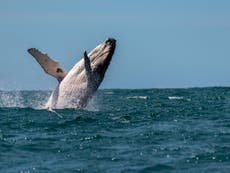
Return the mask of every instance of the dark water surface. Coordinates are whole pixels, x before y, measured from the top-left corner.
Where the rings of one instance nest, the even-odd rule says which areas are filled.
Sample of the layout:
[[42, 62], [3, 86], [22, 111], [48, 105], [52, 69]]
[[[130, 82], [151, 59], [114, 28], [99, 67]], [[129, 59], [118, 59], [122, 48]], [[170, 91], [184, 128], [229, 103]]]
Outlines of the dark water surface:
[[219, 88], [168, 89], [130, 90], [100, 90], [86, 110], [69, 109], [55, 110], [64, 118], [60, 118], [53, 113], [41, 109], [51, 92], [45, 91], [22, 91], [0, 92], [0, 173], [69, 173], [75, 172], [90, 173], [139, 173], [166, 172], [185, 173], [189, 172], [200, 173], [204, 172], [230, 173], [230, 88]]

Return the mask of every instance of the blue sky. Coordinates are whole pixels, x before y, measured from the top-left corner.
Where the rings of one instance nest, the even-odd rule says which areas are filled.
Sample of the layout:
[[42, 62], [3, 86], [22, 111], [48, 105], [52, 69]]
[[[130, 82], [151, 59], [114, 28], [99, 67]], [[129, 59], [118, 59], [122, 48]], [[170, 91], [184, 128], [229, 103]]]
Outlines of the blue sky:
[[29, 47], [35, 47], [48, 54], [55, 59], [68, 70], [80, 59], [85, 49], [89, 51], [108, 37], [113, 37], [117, 39], [117, 48], [111, 64], [102, 83], [101, 88], [125, 88], [192, 87], [215, 86], [230, 86], [230, 47], [230, 1], [226, 0], [144, 0], [99, 0], [95, 1], [89, 0], [22, 0], [18, 1], [12, 0], [0, 0], [0, 7], [0, 89], [6, 90], [17, 89], [53, 89], [57, 83], [53, 77], [46, 75], [37, 63], [26, 51]]

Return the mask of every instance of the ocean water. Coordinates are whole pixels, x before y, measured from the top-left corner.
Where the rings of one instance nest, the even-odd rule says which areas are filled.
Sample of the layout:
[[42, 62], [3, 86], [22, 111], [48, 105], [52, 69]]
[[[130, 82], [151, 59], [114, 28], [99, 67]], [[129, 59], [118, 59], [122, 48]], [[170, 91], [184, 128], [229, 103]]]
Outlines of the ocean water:
[[124, 90], [99, 90], [87, 108], [83, 110], [71, 109], [55, 110], [62, 118], [58, 117], [55, 113], [42, 109], [42, 106], [49, 97], [50, 91], [0, 91], [0, 173], [102, 173], [152, 173], [157, 172], [190, 173], [230, 173], [230, 87], [215, 87], [211, 88], [170, 89]]

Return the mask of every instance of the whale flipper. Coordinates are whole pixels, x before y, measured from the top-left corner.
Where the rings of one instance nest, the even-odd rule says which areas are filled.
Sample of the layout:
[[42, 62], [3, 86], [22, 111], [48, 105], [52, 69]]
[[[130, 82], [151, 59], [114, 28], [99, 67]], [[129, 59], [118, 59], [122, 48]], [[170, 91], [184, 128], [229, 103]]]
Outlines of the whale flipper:
[[87, 79], [90, 79], [92, 72], [92, 68], [90, 62], [90, 58], [88, 56], [86, 51], [84, 51], [84, 64], [86, 72]]
[[31, 48], [27, 50], [36, 60], [41, 66], [45, 72], [53, 76], [60, 82], [62, 81], [67, 74], [67, 72], [64, 68], [59, 65], [59, 63], [50, 58], [47, 54], [44, 54], [37, 49], [33, 48]]

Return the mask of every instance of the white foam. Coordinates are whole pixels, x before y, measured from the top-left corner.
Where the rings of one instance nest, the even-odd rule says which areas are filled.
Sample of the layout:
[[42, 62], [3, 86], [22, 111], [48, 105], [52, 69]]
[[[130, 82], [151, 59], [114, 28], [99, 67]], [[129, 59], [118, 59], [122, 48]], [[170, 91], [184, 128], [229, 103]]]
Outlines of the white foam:
[[131, 96], [127, 97], [127, 99], [147, 99], [149, 97], [147, 96]]
[[180, 100], [185, 99], [181, 96], [169, 96], [168, 99], [171, 100]]

